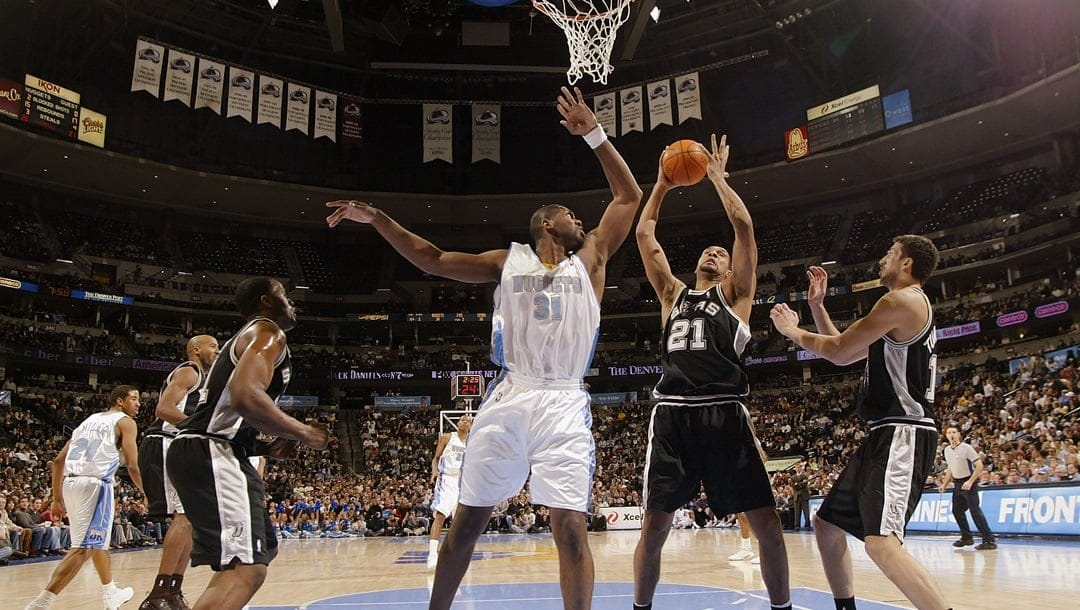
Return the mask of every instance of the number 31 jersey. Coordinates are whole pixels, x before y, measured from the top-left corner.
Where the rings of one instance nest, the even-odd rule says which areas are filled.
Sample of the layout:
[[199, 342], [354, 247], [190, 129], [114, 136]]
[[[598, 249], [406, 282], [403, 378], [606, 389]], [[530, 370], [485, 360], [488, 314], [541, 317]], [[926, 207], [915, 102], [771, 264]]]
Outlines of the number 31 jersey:
[[654, 396], [658, 401], [691, 404], [740, 399], [749, 393], [748, 379], [740, 359], [750, 336], [749, 325], [734, 314], [723, 295], [719, 284], [707, 290], [701, 291], [683, 287], [665, 323], [662, 348], [662, 377], [654, 389]]
[[507, 254], [499, 284], [495, 291], [492, 330], [491, 360], [506, 371], [533, 379], [554, 380], [581, 380], [591, 363], [599, 331], [600, 309], [587, 269], [577, 255], [571, 255], [553, 268], [548, 268], [528, 244], [512, 243]]

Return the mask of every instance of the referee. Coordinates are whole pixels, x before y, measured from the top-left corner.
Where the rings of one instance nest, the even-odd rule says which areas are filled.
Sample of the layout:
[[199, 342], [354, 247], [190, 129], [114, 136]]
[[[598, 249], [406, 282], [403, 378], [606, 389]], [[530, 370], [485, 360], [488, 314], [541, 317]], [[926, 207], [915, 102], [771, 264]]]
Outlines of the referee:
[[946, 436], [949, 442], [943, 453], [948, 466], [945, 472], [945, 477], [939, 489], [944, 493], [950, 483], [954, 483], [952, 504], [953, 514], [961, 533], [961, 538], [952, 544], [957, 548], [974, 544], [965, 511], [970, 510], [972, 517], [984, 541], [975, 548], [979, 550], [992, 550], [997, 548], [995, 538], [980, 507], [977, 489], [977, 482], [984, 469], [980, 455], [968, 444], [962, 442], [959, 430], [955, 426], [946, 429]]

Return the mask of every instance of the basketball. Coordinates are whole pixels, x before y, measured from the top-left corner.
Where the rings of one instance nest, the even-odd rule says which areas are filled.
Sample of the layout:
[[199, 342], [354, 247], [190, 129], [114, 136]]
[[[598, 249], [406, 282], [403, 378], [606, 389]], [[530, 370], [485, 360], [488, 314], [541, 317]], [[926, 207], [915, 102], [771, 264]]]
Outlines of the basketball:
[[662, 170], [666, 178], [676, 186], [689, 186], [700, 182], [706, 174], [710, 156], [706, 148], [695, 140], [677, 140], [666, 148], [662, 155], [661, 162]]

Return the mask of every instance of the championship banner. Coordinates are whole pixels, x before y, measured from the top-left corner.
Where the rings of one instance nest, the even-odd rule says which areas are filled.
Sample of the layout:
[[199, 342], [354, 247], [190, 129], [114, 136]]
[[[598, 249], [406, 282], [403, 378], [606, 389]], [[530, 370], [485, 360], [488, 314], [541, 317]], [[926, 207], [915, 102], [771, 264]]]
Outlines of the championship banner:
[[472, 162], [475, 163], [484, 159], [488, 159], [497, 163], [501, 163], [501, 106], [497, 104], [472, 104]]
[[313, 137], [316, 139], [320, 137], [325, 137], [333, 142], [337, 142], [337, 107], [338, 97], [336, 94], [322, 91], [317, 91], [315, 97], [315, 113]]
[[80, 94], [26, 73], [25, 78], [24, 112], [20, 120], [58, 132], [63, 133], [72, 138], [77, 137]]
[[452, 125], [452, 104], [423, 104], [423, 162], [426, 163], [438, 159], [453, 163], [452, 154], [453, 150]]
[[223, 95], [225, 68], [224, 64], [207, 58], [198, 58], [198, 78], [195, 97], [194, 109], [207, 108], [220, 115]]
[[700, 105], [699, 76], [697, 72], [675, 77], [675, 87], [677, 103], [679, 111], [679, 125], [692, 118], [700, 120], [702, 118]]
[[165, 57], [164, 47], [147, 40], [140, 38], [137, 42], [136, 46], [131, 88], [131, 92], [144, 91], [155, 97], [159, 97], [162, 63]]
[[78, 140], [96, 146], [100, 148], [104, 148], [106, 123], [106, 115], [99, 113], [81, 106], [79, 116], [79, 121]]
[[616, 124], [615, 93], [609, 93], [596, 96], [593, 101], [593, 108], [594, 114], [598, 122], [603, 128], [609, 137], [616, 137]]
[[647, 87], [649, 94], [649, 98], [648, 102], [650, 119], [650, 130], [654, 130], [660, 125], [673, 125], [672, 119], [671, 96], [671, 85], [669, 80], [665, 80], [649, 84]]
[[18, 83], [4, 78], [0, 78], [0, 114], [16, 119], [20, 118], [23, 113], [24, 107], [24, 95], [23, 85]]
[[190, 107], [191, 101], [195, 63], [195, 56], [173, 49], [169, 49], [163, 101], [177, 100]]
[[806, 156], [809, 152], [807, 128], [805, 126], [801, 126], [785, 132], [785, 148], [788, 161], [792, 161]]
[[258, 80], [259, 84], [259, 95], [258, 99], [256, 124], [268, 123], [280, 129], [281, 125], [281, 98], [283, 94], [283, 80], [259, 74]]
[[293, 83], [288, 83], [287, 88], [288, 92], [285, 131], [296, 130], [306, 135], [309, 133], [308, 127], [310, 115], [311, 88]]
[[342, 113], [341, 126], [341, 142], [359, 146], [362, 139], [362, 109], [361, 102], [358, 98], [346, 96], [341, 96]]
[[621, 90], [619, 94], [621, 103], [621, 126], [620, 135], [625, 135], [630, 132], [643, 132], [642, 101], [642, 97], [641, 86]]
[[226, 118], [238, 116], [249, 122], [252, 120], [253, 90], [255, 79], [254, 73], [245, 69], [229, 66], [228, 68], [229, 88], [226, 111]]

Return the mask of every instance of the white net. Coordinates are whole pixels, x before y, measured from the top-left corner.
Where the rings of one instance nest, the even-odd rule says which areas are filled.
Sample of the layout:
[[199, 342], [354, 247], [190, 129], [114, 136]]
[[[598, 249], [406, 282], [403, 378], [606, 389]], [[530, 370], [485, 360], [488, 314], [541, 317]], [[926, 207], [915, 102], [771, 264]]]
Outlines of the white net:
[[534, 6], [554, 21], [565, 32], [570, 54], [570, 67], [567, 73], [569, 83], [574, 84], [587, 73], [596, 83], [606, 84], [608, 75], [613, 71], [610, 59], [616, 38], [616, 31], [629, 17], [632, 0], [532, 0]]

